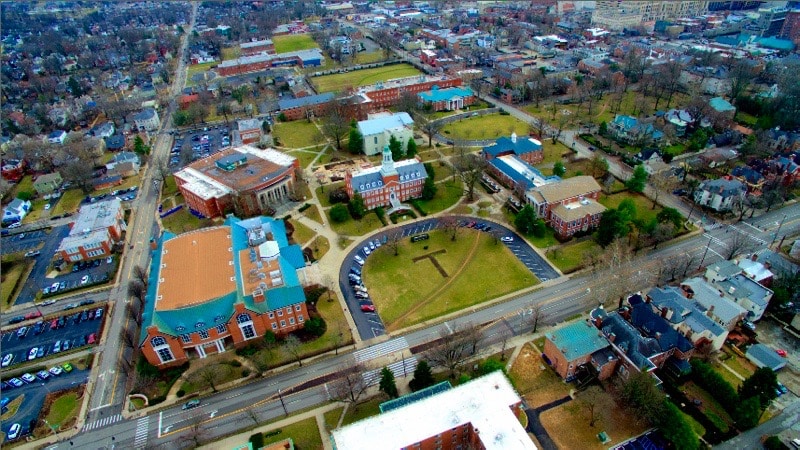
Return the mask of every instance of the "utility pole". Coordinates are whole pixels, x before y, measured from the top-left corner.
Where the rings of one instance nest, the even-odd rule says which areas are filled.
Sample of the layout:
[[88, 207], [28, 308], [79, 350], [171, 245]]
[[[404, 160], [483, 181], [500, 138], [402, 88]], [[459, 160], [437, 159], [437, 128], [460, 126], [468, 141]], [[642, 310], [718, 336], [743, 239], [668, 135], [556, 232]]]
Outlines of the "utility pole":
[[281, 389], [279, 387], [278, 392], [279, 398], [282, 406], [285, 413], [285, 416], [288, 417], [288, 411], [284, 402], [282, 395]]
[[773, 236], [772, 242], [770, 243], [770, 247], [774, 244], [776, 240], [781, 228], [785, 221], [787, 217], [787, 216], [785, 213], [776, 231]]
[[709, 236], [709, 241], [707, 245], [702, 258], [698, 267], [699, 270], [703, 265], [705, 258], [709, 250], [711, 242], [712, 242], [713, 238], [713, 237]]

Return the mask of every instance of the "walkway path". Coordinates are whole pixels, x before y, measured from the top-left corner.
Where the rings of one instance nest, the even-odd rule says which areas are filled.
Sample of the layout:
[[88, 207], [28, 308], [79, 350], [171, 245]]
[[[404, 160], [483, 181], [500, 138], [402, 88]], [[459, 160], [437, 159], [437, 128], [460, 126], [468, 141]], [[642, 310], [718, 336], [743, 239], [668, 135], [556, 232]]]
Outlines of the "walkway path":
[[569, 395], [536, 408], [524, 409], [529, 421], [527, 430], [535, 435], [542, 448], [546, 450], [558, 450], [558, 448], [552, 440], [539, 419], [540, 414], [550, 409], [555, 408], [573, 399]]

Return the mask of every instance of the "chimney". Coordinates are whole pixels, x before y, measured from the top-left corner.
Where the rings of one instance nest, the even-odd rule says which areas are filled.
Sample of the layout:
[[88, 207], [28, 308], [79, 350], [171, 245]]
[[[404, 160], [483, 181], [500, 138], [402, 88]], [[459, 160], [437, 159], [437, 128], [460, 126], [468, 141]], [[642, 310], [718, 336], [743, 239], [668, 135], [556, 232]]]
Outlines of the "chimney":
[[607, 337], [610, 342], [615, 342], [616, 337], [615, 333], [610, 333]]
[[767, 261], [768, 262], [764, 262], [763, 264], [765, 268], [765, 269], [770, 270], [771, 268], [771, 263]]
[[661, 332], [656, 332], [655, 335], [656, 340], [660, 340], [661, 336]]
[[668, 308], [665, 308], [661, 310], [661, 312], [660, 317], [664, 319], [668, 318], [667, 317]]
[[757, 261], [757, 254], [754, 253], [751, 257], [751, 260], [755, 262]]
[[734, 288], [736, 287], [730, 286], [728, 290], [728, 293], [732, 295], [733, 294], [734, 294], [736, 289]]

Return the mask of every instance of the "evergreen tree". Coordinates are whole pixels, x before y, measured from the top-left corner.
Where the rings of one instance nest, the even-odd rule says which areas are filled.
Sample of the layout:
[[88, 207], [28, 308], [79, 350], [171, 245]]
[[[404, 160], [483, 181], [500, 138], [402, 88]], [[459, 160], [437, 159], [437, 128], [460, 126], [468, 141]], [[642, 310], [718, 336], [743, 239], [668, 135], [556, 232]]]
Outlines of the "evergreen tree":
[[539, 220], [532, 206], [530, 205], [525, 205], [515, 217], [514, 223], [517, 230], [524, 234], [534, 234], [538, 226], [537, 223]]
[[137, 135], [135, 138], [134, 143], [134, 150], [136, 154], [142, 155], [149, 154], [150, 150], [149, 146], [145, 145], [144, 141], [141, 136]]
[[755, 397], [759, 398], [761, 408], [765, 409], [772, 400], [776, 398], [777, 380], [775, 372], [771, 369], [767, 367], [763, 367], [756, 370], [751, 376], [744, 380], [739, 388], [738, 392], [740, 399], [745, 399]]
[[341, 223], [347, 221], [348, 217], [348, 207], [340, 203], [333, 206], [330, 211], [330, 217], [333, 222], [337, 223]]
[[350, 153], [354, 154], [358, 154], [363, 153], [363, 146], [364, 140], [362, 135], [357, 128], [354, 127], [350, 129], [349, 136], [348, 149]]
[[605, 121], [601, 121], [598, 127], [598, 132], [601, 136], [605, 136], [607, 134], [608, 128], [607, 124]]
[[350, 213], [354, 219], [360, 219], [366, 214], [366, 210], [363, 198], [360, 194], [356, 192], [353, 196], [348, 205]]
[[72, 76], [70, 76], [67, 83], [69, 90], [74, 97], [79, 97], [83, 95], [83, 91], [79, 82]]
[[393, 161], [400, 161], [403, 157], [403, 144], [397, 139], [392, 135], [389, 142], [389, 148], [391, 152]]
[[381, 371], [381, 378], [379, 384], [379, 390], [383, 392], [391, 398], [398, 398], [398, 390], [396, 385], [395, 378], [391, 370], [388, 369], [388, 367], [384, 367]]
[[435, 381], [430, 367], [426, 361], [420, 361], [414, 371], [414, 376], [409, 385], [412, 391], [417, 391], [433, 385]]
[[566, 173], [566, 169], [561, 161], [558, 161], [554, 163], [553, 171], [553, 175], [560, 177], [561, 177]]
[[406, 154], [405, 154], [407, 158], [412, 158], [416, 155], [417, 151], [417, 146], [415, 141], [413, 137], [410, 137], [406, 147]]
[[625, 183], [625, 185], [630, 191], [640, 193], [644, 191], [648, 177], [648, 175], [643, 165], [639, 164], [635, 168], [631, 177]]

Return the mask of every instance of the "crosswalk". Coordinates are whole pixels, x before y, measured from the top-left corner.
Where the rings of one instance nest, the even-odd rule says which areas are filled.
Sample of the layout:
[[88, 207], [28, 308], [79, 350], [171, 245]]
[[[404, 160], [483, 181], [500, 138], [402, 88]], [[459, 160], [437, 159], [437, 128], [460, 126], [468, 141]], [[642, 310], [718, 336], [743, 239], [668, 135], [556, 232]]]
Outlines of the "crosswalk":
[[88, 431], [109, 425], [117, 422], [122, 419], [122, 414], [116, 414], [116, 415], [105, 417], [101, 419], [85, 424], [82, 431]]
[[149, 425], [149, 416], [144, 416], [137, 421], [137, 423], [134, 441], [134, 449], [140, 449], [145, 448], [147, 440]]
[[357, 363], [362, 363], [374, 359], [408, 348], [408, 343], [404, 337], [400, 337], [358, 351], [354, 353], [354, 357]]
[[[417, 361], [416, 357], [412, 355], [412, 356], [403, 360], [394, 362], [386, 366], [393, 374], [395, 378], [403, 377], [413, 373], [417, 365]], [[377, 385], [380, 381], [382, 369], [376, 369], [365, 372], [362, 374], [364, 381], [367, 386]]]

